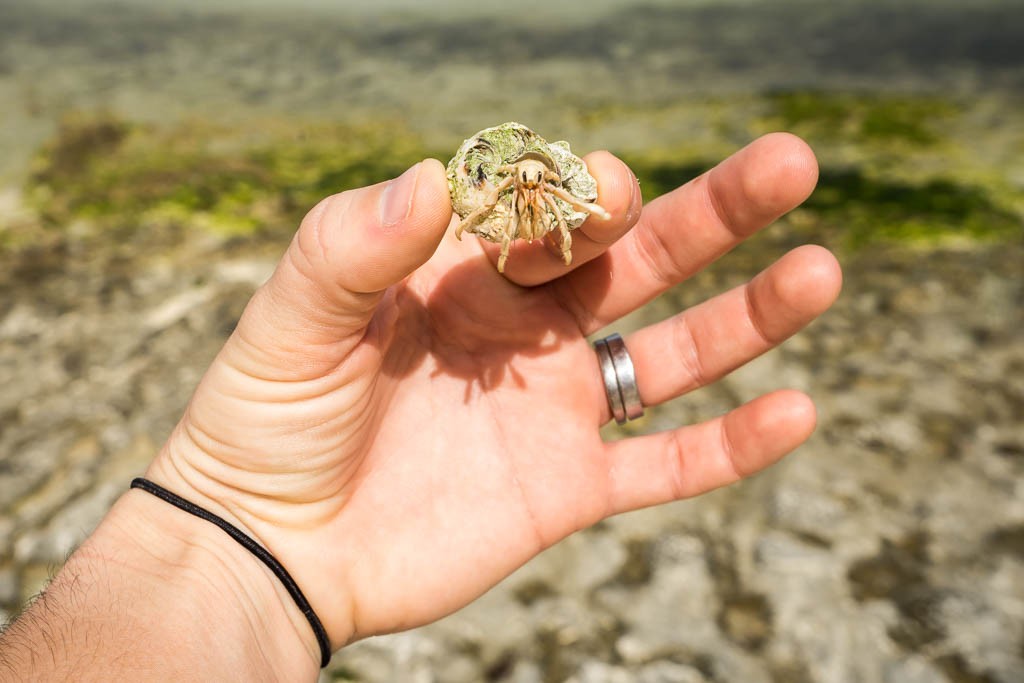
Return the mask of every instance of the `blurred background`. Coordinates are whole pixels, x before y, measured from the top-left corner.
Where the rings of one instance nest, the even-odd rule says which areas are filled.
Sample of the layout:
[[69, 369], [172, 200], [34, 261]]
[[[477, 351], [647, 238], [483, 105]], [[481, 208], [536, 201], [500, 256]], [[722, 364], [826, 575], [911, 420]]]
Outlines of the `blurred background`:
[[805, 447], [761, 476], [702, 498], [613, 518], [554, 547], [467, 609], [427, 628], [360, 643], [336, 655], [324, 681], [709, 682], [1009, 683], [1024, 680], [1024, 323], [1021, 311], [1024, 257], [1024, 2], [1016, 1], [604, 0], [487, 2], [200, 0], [159, 4], [138, 0], [0, 0], [0, 620], [11, 617], [43, 584], [160, 446], [254, 288], [267, 276], [302, 214], [325, 194], [390, 178], [427, 154], [446, 161], [463, 138], [487, 126], [518, 119], [549, 139], [569, 139], [578, 153], [606, 147], [632, 164], [648, 200], [688, 180], [763, 133], [786, 129], [807, 138], [819, 156], [822, 180], [810, 201], [728, 256], [615, 327], [620, 332], [661, 318], [746, 280], [795, 245], [814, 241], [836, 250], [847, 274], [844, 293], [834, 309], [804, 333], [718, 384], [651, 411], [629, 431], [654, 431], [715, 416], [766, 390], [786, 386], [810, 391], [821, 411], [820, 429]]

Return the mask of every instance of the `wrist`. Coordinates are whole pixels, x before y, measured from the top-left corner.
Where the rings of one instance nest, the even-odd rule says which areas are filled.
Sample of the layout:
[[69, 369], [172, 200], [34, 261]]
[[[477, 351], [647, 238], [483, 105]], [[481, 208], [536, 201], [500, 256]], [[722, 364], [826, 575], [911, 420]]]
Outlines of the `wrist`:
[[222, 669], [233, 677], [252, 668], [257, 678], [267, 677], [276, 680], [315, 680], [319, 668], [320, 652], [308, 623], [276, 577], [261, 562], [219, 528], [145, 492], [133, 489], [118, 501], [95, 534], [77, 553], [79, 562], [102, 565], [102, 572], [122, 576], [146, 598], [130, 609], [149, 613], [139, 615], [140, 625], [147, 630], [166, 629], [165, 635], [203, 658], [212, 658], [204, 668], [208, 670]]
[[[337, 496], [325, 495], [320, 491], [308, 497], [300, 486], [298, 491], [279, 480], [295, 483], [300, 477], [267, 475], [224, 453], [212, 452], [199, 446], [187, 435], [188, 429], [179, 427], [143, 475], [149, 480], [226, 521], [268, 551], [291, 576], [326, 631], [331, 651], [352, 641], [356, 634], [350, 595], [345, 586], [346, 570], [340, 559], [348, 556], [345, 547], [331, 541], [340, 535], [331, 528], [338, 505]], [[316, 661], [320, 662], [321, 652], [312, 627], [280, 581], [275, 578], [274, 586], [305, 641], [316, 651]], [[239, 552], [249, 553], [212, 523], [197, 519], [165, 502], [154, 500], [207, 527], [223, 542], [233, 544]], [[272, 572], [256, 557], [249, 555], [248, 560], [267, 575], [273, 577]]]

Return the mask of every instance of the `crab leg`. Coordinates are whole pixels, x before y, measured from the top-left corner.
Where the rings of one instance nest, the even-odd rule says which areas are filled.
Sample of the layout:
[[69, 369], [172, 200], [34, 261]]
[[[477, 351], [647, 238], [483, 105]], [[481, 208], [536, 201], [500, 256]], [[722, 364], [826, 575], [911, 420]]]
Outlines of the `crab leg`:
[[525, 225], [519, 229], [519, 233], [522, 237], [528, 240], [533, 240], [534, 227], [537, 217], [534, 205], [529, 199], [521, 195], [522, 209], [522, 214], [525, 219]]
[[515, 236], [518, 229], [520, 213], [517, 203], [518, 196], [514, 193], [513, 195], [509, 211], [509, 218], [502, 241], [501, 251], [497, 266], [498, 273], [503, 273], [505, 264], [508, 258], [511, 241]]
[[597, 216], [605, 220], [609, 220], [612, 216], [604, 208], [596, 204], [582, 201], [572, 195], [562, 188], [557, 187], [547, 182], [545, 189], [568, 203], [578, 209]]
[[542, 203], [542, 194], [535, 190], [530, 192], [532, 196], [530, 200], [532, 213], [534, 217], [534, 222], [531, 233], [529, 237], [530, 241], [543, 237], [551, 229], [550, 215]]
[[554, 199], [550, 195], [546, 194], [544, 196], [546, 202], [556, 216], [561, 240], [560, 246], [563, 260], [566, 266], [571, 264], [572, 258], [571, 249], [572, 239], [566, 222], [563, 215]]
[[515, 182], [513, 177], [507, 177], [499, 183], [493, 192], [487, 198], [479, 208], [472, 212], [462, 220], [456, 229], [455, 233], [456, 239], [461, 239], [461, 235], [464, 230], [468, 229], [485, 215], [492, 211], [498, 201], [500, 194]]
[[[551, 214], [547, 210], [545, 206], [542, 205], [546, 202], [543, 201], [548, 198], [546, 194], [540, 194], [537, 201], [538, 207], [542, 220], [543, 234], [545, 235], [551, 232], [553, 227]], [[543, 235], [539, 234], [535, 236], [541, 238]]]

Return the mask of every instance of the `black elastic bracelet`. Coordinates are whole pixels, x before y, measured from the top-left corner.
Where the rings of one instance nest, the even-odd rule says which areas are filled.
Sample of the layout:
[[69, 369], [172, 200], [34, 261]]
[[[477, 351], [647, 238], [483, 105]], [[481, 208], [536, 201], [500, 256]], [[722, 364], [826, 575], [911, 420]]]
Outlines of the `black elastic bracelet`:
[[129, 487], [143, 490], [195, 516], [210, 522], [217, 526], [254, 555], [268, 567], [282, 583], [312, 627], [321, 651], [321, 668], [325, 667], [331, 659], [330, 642], [324, 627], [299, 587], [284, 567], [263, 547], [243, 532], [222, 518], [182, 498], [145, 478], [134, 478]]

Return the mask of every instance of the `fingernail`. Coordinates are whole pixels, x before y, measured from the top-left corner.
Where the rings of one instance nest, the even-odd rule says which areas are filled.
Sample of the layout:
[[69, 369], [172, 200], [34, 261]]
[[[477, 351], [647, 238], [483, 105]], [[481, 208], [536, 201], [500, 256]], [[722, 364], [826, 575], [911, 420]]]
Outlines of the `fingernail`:
[[405, 219], [411, 214], [412, 204], [421, 163], [417, 163], [406, 171], [399, 177], [388, 184], [381, 195], [379, 207], [380, 223], [385, 227], [392, 227]]

